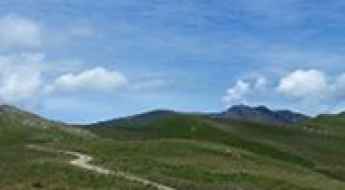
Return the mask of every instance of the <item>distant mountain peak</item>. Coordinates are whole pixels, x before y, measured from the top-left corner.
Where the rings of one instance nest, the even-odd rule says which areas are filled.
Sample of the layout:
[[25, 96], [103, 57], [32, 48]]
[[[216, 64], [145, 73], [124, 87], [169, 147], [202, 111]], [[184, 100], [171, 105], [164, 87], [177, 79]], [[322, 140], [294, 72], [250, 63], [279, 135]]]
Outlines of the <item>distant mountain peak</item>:
[[247, 105], [241, 104], [239, 105], [235, 105], [227, 109], [227, 112], [238, 111], [246, 111], [250, 110], [263, 111], [267, 112], [268, 111], [272, 111], [269, 108], [263, 105], [258, 106], [254, 107], [249, 106]]
[[262, 106], [254, 107], [254, 109], [264, 111], [271, 111], [268, 107], [261, 105]]
[[250, 106], [242, 104], [238, 104], [240, 105], [233, 105], [233, 106], [228, 108], [228, 110], [235, 109], [245, 109], [250, 108]]
[[298, 113], [287, 110], [282, 110], [276, 111], [272, 110], [267, 107], [262, 105], [254, 107], [253, 107], [246, 105], [240, 104], [242, 105], [235, 105], [226, 110], [226, 111], [216, 115], [216, 117], [221, 118], [246, 121], [257, 122], [276, 124], [292, 124], [301, 122], [309, 118], [308, 116]]

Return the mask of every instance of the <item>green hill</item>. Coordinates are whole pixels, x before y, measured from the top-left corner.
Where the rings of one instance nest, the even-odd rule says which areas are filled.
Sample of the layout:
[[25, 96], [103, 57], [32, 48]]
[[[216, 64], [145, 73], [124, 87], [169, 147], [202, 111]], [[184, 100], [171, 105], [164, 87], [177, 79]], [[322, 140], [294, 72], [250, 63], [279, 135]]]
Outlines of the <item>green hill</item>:
[[70, 145], [73, 144], [83, 147], [87, 147], [89, 142], [97, 139], [97, 137], [88, 131], [76, 128], [71, 128], [61, 123], [53, 122], [42, 118], [36, 115], [8, 106], [0, 106], [0, 189], [5, 190], [29, 190], [46, 189], [50, 190], [63, 189], [74, 189], [78, 190], [91, 189], [102, 189], [108, 184], [112, 184], [121, 189], [131, 186], [135, 189], [135, 185], [116, 179], [103, 176], [98, 176], [69, 166], [67, 162], [70, 158], [64, 155], [44, 152], [34, 151], [28, 148], [28, 145], [41, 145], [47, 147], [65, 147], [69, 150]]
[[345, 189], [345, 152], [343, 148], [345, 144], [344, 136], [320, 133], [312, 130], [306, 130], [303, 125], [285, 127], [252, 122], [210, 117], [206, 115], [181, 113], [168, 111], [155, 111], [126, 118], [112, 120], [84, 126], [70, 126], [62, 123], [49, 121], [33, 114], [22, 111], [12, 107], [1, 107], [0, 112], [0, 172], [0, 184], [1, 189], [9, 190], [18, 189], [28, 190], [45, 189], [51, 190], [62, 189], [156, 189], [119, 177], [102, 175], [71, 166], [68, 161], [72, 158], [61, 153], [43, 152], [28, 149], [27, 145], [38, 145], [57, 150], [76, 151], [93, 156], [95, 160], [92, 163], [114, 171], [126, 172], [179, 190], [235, 190], [239, 189], [250, 190], [325, 190], [329, 189], [340, 190]]
[[341, 113], [339, 114], [328, 114], [320, 115], [314, 118], [303, 123], [303, 126], [307, 129], [316, 131], [334, 136], [345, 137], [345, 113]]
[[[322, 134], [305, 130], [299, 127], [286, 127], [235, 120], [221, 119], [215, 119], [205, 116], [201, 116], [189, 114], [182, 114], [164, 111], [165, 112], [152, 112], [125, 119], [115, 120], [100, 123], [95, 125], [90, 128], [91, 131], [103, 137], [126, 141], [160, 141], [169, 139], [169, 142], [197, 142], [200, 146], [204, 146], [209, 143], [220, 146], [226, 147], [230, 150], [240, 150], [255, 156], [254, 161], [266, 161], [270, 166], [278, 164], [281, 171], [286, 171], [292, 169], [289, 167], [298, 167], [310, 172], [310, 175], [300, 177], [306, 179], [314, 175], [320, 175], [332, 181], [344, 182], [345, 163], [343, 159], [345, 155], [345, 151], [340, 149], [345, 143], [344, 139], [336, 136], [332, 137]], [[275, 171], [267, 175], [260, 176], [276, 179]], [[247, 163], [244, 158], [239, 162]], [[258, 189], [260, 185], [253, 182]], [[268, 189], [275, 189], [273, 186]], [[256, 173], [256, 171], [251, 170], [251, 172]], [[276, 180], [284, 180], [279, 178]]]

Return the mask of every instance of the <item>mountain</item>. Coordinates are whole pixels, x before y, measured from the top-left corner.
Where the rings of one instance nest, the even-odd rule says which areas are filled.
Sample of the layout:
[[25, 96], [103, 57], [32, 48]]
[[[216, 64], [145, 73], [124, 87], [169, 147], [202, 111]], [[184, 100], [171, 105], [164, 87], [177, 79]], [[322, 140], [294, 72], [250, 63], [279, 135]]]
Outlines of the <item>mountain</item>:
[[272, 124], [287, 125], [299, 123], [304, 121], [310, 119], [308, 116], [290, 111], [286, 110], [274, 111], [264, 106], [252, 107], [244, 105], [237, 105], [230, 108], [226, 111], [218, 114], [213, 114], [212, 117], [224, 119], [247, 121], [265, 123]]
[[252, 107], [244, 105], [236, 105], [223, 112], [217, 113], [184, 113], [167, 110], [156, 110], [144, 113], [122, 118], [110, 120], [102, 122], [96, 123], [95, 126], [109, 126], [136, 125], [140, 124], [141, 125], [149, 122], [153, 120], [167, 118], [179, 115], [183, 115], [196, 116], [204, 118], [224, 119], [236, 121], [240, 121], [257, 123], [277, 125], [285, 125], [296, 124], [301, 123], [312, 118], [302, 114], [293, 112], [288, 110], [282, 110], [274, 111], [264, 106]]

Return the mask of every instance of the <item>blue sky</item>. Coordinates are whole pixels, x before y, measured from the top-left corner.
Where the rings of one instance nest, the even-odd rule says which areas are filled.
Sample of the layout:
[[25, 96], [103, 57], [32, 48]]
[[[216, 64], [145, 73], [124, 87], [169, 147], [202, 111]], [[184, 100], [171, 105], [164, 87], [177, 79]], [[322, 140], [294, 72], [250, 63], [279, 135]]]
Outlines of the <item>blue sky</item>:
[[0, 102], [15, 105], [43, 115], [50, 118], [70, 122], [90, 122], [129, 115], [154, 109], [171, 109], [183, 111], [221, 111], [234, 104], [265, 105], [275, 109], [290, 109], [314, 115], [319, 113], [345, 110], [345, 40], [343, 36], [345, 29], [345, 2], [338, 1], [300, 0], [231, 0], [227, 1], [189, 0], [147, 0], [143, 1], [125, 0], [103, 0], [95, 1], [75, 0], [71, 1], [63, 0], [2, 0], [0, 4], [0, 73]]

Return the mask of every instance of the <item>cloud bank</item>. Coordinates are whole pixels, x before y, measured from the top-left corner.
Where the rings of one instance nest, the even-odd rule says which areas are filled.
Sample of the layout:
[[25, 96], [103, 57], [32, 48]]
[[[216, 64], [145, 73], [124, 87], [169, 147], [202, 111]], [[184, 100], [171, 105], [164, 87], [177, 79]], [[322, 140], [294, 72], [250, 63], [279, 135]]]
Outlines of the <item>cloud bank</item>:
[[[314, 69], [304, 70], [300, 69], [288, 73], [277, 79], [266, 77], [259, 78], [253, 81], [240, 79], [231, 87], [227, 90], [225, 95], [222, 100], [227, 106], [238, 104], [258, 104], [262, 103], [262, 99], [270, 101], [279, 100], [279, 102], [287, 102], [283, 105], [289, 105], [294, 104], [298, 107], [302, 108], [311, 107], [323, 107], [327, 111], [331, 112], [335, 109], [339, 109], [338, 104], [334, 104], [334, 102], [340, 102], [344, 101], [345, 95], [345, 73], [331, 75], [319, 70]], [[267, 81], [273, 81], [272, 85], [268, 85]], [[317, 110], [318, 112], [323, 110]]]

